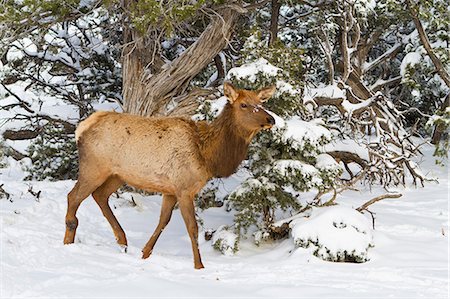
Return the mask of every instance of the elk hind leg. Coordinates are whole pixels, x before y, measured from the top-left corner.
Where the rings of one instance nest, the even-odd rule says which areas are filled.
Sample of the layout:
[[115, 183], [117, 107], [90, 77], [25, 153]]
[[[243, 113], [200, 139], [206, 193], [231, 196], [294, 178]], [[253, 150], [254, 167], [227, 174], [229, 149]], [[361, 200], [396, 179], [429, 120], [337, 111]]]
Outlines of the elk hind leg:
[[68, 195], [68, 204], [66, 216], [65, 218], [66, 228], [64, 239], [64, 244], [69, 244], [74, 242], [76, 231], [78, 224], [78, 220], [76, 216], [77, 211], [81, 203], [85, 199], [105, 181], [105, 178], [100, 176], [90, 179], [80, 175], [80, 176], [74, 187]]
[[92, 193], [94, 199], [100, 208], [104, 216], [109, 223], [112, 229], [118, 244], [125, 248], [125, 252], [127, 245], [127, 241], [125, 233], [111, 209], [108, 202], [110, 195], [123, 185], [124, 182], [118, 177], [113, 175], [108, 178], [105, 182]]
[[161, 208], [161, 212], [160, 216], [159, 223], [151, 237], [144, 247], [142, 251], [143, 255], [142, 256], [143, 259], [148, 258], [152, 252], [155, 244], [163, 230], [166, 226], [170, 220], [172, 213], [174, 207], [177, 201], [175, 196], [171, 195], [163, 195], [163, 199]]

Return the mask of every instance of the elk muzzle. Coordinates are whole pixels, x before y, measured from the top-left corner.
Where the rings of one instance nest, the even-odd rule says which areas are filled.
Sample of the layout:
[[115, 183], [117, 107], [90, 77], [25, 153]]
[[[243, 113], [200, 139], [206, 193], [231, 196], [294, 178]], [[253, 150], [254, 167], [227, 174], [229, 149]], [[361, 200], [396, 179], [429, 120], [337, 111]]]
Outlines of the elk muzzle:
[[267, 115], [266, 120], [266, 124], [261, 125], [262, 128], [265, 129], [271, 129], [275, 123], [275, 121], [274, 117], [268, 114]]

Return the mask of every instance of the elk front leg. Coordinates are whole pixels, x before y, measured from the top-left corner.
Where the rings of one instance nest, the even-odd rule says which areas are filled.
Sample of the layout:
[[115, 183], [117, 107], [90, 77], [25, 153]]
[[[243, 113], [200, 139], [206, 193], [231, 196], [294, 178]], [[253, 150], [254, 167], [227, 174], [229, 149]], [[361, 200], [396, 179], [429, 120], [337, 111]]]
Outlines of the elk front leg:
[[195, 269], [199, 269], [204, 268], [202, 263], [201, 258], [198, 247], [198, 227], [197, 222], [195, 216], [195, 212], [194, 207], [193, 198], [186, 197], [179, 200], [179, 206], [189, 234], [191, 241], [194, 259], [194, 265]]
[[171, 195], [163, 195], [163, 198], [159, 223], [151, 237], [144, 247], [142, 251], [143, 255], [142, 256], [143, 259], [148, 258], [152, 252], [153, 248], [161, 233], [166, 226], [170, 220], [172, 213], [174, 207], [177, 201], [175, 196]]

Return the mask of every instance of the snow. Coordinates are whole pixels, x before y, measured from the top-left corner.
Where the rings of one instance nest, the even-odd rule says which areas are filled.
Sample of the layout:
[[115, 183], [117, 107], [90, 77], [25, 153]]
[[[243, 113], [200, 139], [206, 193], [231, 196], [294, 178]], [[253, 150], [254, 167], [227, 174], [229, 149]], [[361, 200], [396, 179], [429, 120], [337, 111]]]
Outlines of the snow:
[[247, 178], [244, 183], [236, 187], [233, 193], [236, 197], [242, 196], [242, 195], [251, 191], [262, 187], [262, 183], [258, 180], [253, 178]]
[[348, 207], [332, 206], [334, 207], [315, 208], [309, 218], [301, 218], [294, 220], [290, 223], [291, 231], [294, 241], [297, 246], [309, 248], [312, 247], [315, 255], [325, 260], [332, 260], [339, 259], [340, 255], [346, 254], [356, 256], [360, 259], [366, 261], [369, 247], [373, 246], [373, 232], [370, 222], [365, 216], [353, 209]]
[[324, 154], [319, 154], [317, 157], [315, 167], [320, 170], [334, 169], [339, 170], [337, 169], [341, 169], [341, 166], [337, 163], [335, 159], [328, 154], [322, 153]]
[[279, 80], [276, 84], [276, 92], [279, 94], [288, 93], [286, 94], [293, 95], [297, 95], [301, 93], [301, 91], [297, 89], [290, 84], [284, 81]]
[[324, 144], [323, 151], [325, 152], [338, 151], [345, 151], [356, 154], [358, 156], [366, 161], [370, 161], [369, 156], [368, 150], [364, 144], [361, 144], [351, 139], [335, 139], [325, 145]]
[[275, 121], [275, 125], [274, 126], [278, 128], [282, 128], [286, 126], [286, 124], [285, 120], [273, 112], [269, 110], [265, 109], [265, 111], [273, 117], [274, 117]]
[[276, 75], [282, 70], [270, 64], [265, 58], [260, 58], [254, 62], [242, 65], [243, 66], [233, 68], [228, 72], [227, 77], [228, 79], [232, 78], [241, 79], [246, 79], [252, 82], [255, 82], [257, 78], [256, 74], [262, 73], [267, 76], [272, 77]]
[[279, 160], [275, 162], [272, 170], [278, 172], [282, 176], [297, 176], [299, 175], [303, 177], [306, 185], [310, 188], [322, 184], [322, 178], [321, 178], [318, 170], [313, 166], [298, 160]]
[[238, 250], [237, 245], [236, 247], [238, 236], [235, 234], [225, 225], [219, 227], [213, 235], [212, 239], [212, 243], [213, 247], [217, 247], [219, 251], [221, 251], [224, 255], [229, 256], [230, 256], [234, 255], [236, 250]]
[[336, 84], [323, 86], [316, 88], [305, 87], [304, 92], [304, 103], [312, 102], [315, 97], [341, 98], [344, 99], [346, 98], [345, 93], [345, 91], [344, 91], [338, 87], [336, 82]]
[[283, 176], [289, 175], [293, 170], [298, 171], [306, 175], [308, 175], [312, 176], [317, 175], [317, 169], [311, 165], [302, 162], [298, 160], [279, 160], [275, 162], [274, 166], [274, 170], [276, 170], [280, 172]]
[[[372, 99], [369, 99], [356, 104], [351, 103], [346, 99], [345, 98], [342, 102], [342, 105], [345, 110], [346, 110], [348, 114], [347, 115], [349, 118], [353, 113], [355, 111], [361, 109], [368, 106], [372, 103]], [[376, 95], [373, 96], [376, 97]]]
[[80, 0], [78, 7], [79, 9], [84, 8], [88, 8], [92, 7], [95, 2], [94, 0]]
[[400, 73], [402, 77], [405, 77], [407, 69], [407, 67], [412, 67], [420, 62], [422, 58], [422, 56], [420, 53], [416, 52], [411, 52], [407, 54], [406, 54], [401, 63], [400, 68]]
[[331, 138], [331, 132], [323, 126], [321, 125], [322, 123], [320, 119], [316, 119], [308, 122], [302, 120], [298, 117], [294, 117], [284, 122], [286, 123], [286, 130], [283, 135], [284, 141], [291, 139], [294, 141], [293, 147], [301, 148], [304, 141], [308, 141], [314, 145], [318, 145], [321, 139], [330, 140]]
[[[184, 297], [207, 298], [215, 297], [276, 298], [286, 297], [325, 298], [442, 298], [448, 295], [448, 243], [449, 239], [448, 196], [449, 185], [448, 168], [440, 168], [434, 165], [433, 148], [429, 147], [424, 150], [426, 154], [423, 167], [425, 175], [439, 176], [440, 184], [429, 183], [425, 188], [409, 188], [397, 190], [404, 195], [399, 199], [388, 199], [375, 203], [370, 209], [376, 217], [372, 248], [368, 251], [369, 262], [359, 264], [326, 262], [312, 255], [311, 249], [297, 248], [291, 239], [256, 246], [251, 239], [241, 240], [240, 249], [234, 256], [224, 256], [212, 247], [211, 241], [205, 241], [202, 234], [206, 229], [232, 223], [233, 215], [223, 208], [213, 208], [197, 213], [202, 220], [199, 244], [205, 269], [194, 270], [190, 241], [179, 210], [175, 210], [171, 221], [162, 234], [151, 257], [146, 260], [141, 260], [141, 250], [158, 222], [161, 203], [161, 196], [142, 196], [126, 193], [117, 198], [113, 195], [110, 202], [117, 217], [127, 234], [129, 245], [127, 254], [116, 244], [112, 231], [92, 198], [85, 199], [78, 212], [79, 224], [75, 245], [62, 245], [67, 194], [74, 185], [74, 181], [49, 182], [21, 181], [24, 175], [18, 162], [8, 159], [9, 167], [0, 170], [0, 183], [11, 196], [9, 200], [0, 198], [0, 298], [20, 297], [73, 298]], [[368, 200], [385, 192], [382, 188], [373, 187], [371, 194], [369, 188], [342, 193], [335, 201], [343, 207], [357, 207]], [[232, 185], [244, 178], [239, 174], [223, 181], [224, 189], [233, 190]], [[35, 192], [42, 191], [39, 200], [28, 191], [31, 186]], [[130, 204], [131, 195], [136, 199], [137, 207]], [[371, 219], [368, 213], [364, 218]]]

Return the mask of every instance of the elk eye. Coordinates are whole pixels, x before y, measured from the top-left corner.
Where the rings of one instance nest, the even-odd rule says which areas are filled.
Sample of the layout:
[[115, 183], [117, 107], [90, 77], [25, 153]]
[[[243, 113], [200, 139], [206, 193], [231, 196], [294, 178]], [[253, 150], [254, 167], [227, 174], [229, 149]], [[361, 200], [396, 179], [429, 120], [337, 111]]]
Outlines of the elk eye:
[[247, 104], [243, 103], [240, 104], [241, 108], [247, 108]]

